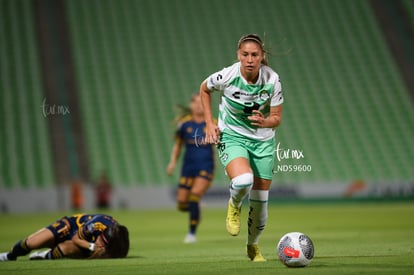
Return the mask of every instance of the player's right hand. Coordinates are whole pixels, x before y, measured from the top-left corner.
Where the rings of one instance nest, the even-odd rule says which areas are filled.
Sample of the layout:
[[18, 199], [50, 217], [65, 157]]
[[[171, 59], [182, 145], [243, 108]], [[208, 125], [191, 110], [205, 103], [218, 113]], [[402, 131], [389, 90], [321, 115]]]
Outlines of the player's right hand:
[[206, 133], [205, 140], [207, 144], [218, 144], [220, 140], [220, 131], [217, 125], [213, 123], [207, 123], [206, 126]]

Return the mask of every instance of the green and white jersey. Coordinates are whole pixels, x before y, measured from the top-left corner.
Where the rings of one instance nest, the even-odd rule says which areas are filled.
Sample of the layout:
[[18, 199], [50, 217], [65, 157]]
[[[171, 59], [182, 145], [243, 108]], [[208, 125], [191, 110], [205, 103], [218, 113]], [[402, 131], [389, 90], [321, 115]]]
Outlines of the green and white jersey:
[[273, 138], [275, 134], [274, 129], [268, 128], [260, 128], [251, 125], [247, 117], [251, 115], [253, 110], [259, 110], [267, 117], [270, 112], [270, 107], [277, 106], [283, 103], [283, 98], [280, 80], [278, 74], [269, 67], [264, 65], [260, 67], [258, 81], [254, 84], [248, 84], [242, 76], [240, 72], [240, 61], [211, 75], [207, 79], [207, 86], [209, 90], [222, 92], [219, 110], [219, 117], [218, 126], [221, 132], [227, 131], [234, 132], [238, 134], [252, 139], [264, 141]]

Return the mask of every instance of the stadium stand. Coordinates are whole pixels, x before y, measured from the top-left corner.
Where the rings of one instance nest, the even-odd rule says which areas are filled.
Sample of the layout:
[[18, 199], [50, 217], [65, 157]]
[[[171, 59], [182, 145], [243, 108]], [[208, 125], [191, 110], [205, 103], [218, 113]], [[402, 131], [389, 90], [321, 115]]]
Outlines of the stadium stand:
[[[185, 104], [192, 93], [197, 92], [201, 81], [209, 74], [235, 61], [236, 41], [242, 34], [254, 32], [264, 36], [266, 46], [270, 48], [270, 63], [281, 76], [285, 98], [284, 118], [281, 127], [277, 131], [277, 141], [286, 152], [301, 151], [305, 158], [276, 161], [276, 165], [310, 165], [312, 172], [275, 173], [275, 182], [286, 184], [348, 182], [362, 180], [382, 182], [409, 181], [414, 179], [413, 161], [414, 149], [414, 113], [413, 102], [388, 49], [368, 1], [315, 0], [311, 1], [289, 0], [274, 1], [270, 0], [252, 2], [247, 0], [175, 1], [126, 0], [122, 1], [98, 0], [66, 0], [68, 22], [72, 40], [76, 74], [91, 171], [91, 175], [98, 175], [104, 168], [114, 184], [119, 186], [175, 184], [176, 178], [167, 178], [165, 170], [173, 140], [174, 127], [172, 123], [176, 104]], [[53, 181], [53, 169], [45, 120], [41, 107], [43, 98], [38, 67], [39, 63], [31, 23], [31, 7], [26, 1], [8, 1], [6, 8], [0, 11], [1, 49], [1, 145], [0, 186], [50, 185]], [[226, 177], [218, 164], [216, 182], [226, 183]], [[413, 11], [412, 5], [406, 0], [407, 10]]]
[[37, 50], [35, 31], [33, 25], [32, 3], [28, 1], [2, 1], [0, 11], [0, 113], [0, 187], [9, 189], [14, 188], [28, 188], [32, 187], [45, 188], [53, 186], [55, 182], [50, 143], [47, 126], [47, 114], [43, 108], [43, 104], [47, 104], [43, 91], [39, 57]]

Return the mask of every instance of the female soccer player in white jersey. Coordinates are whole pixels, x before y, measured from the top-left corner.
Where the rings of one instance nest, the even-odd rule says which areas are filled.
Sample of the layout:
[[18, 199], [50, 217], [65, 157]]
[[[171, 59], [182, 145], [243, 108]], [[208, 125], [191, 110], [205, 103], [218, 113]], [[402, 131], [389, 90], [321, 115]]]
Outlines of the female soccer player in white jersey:
[[[242, 202], [248, 195], [250, 208], [248, 220], [247, 255], [254, 262], [266, 261], [260, 251], [258, 244], [260, 236], [266, 225], [269, 189], [271, 184], [275, 145], [275, 129], [281, 122], [282, 107], [283, 99], [280, 80], [278, 74], [269, 67], [265, 57], [266, 53], [261, 38], [255, 34], [249, 34], [241, 37], [238, 43], [237, 56], [240, 61], [211, 75], [201, 84], [200, 93], [206, 121], [206, 142], [217, 144], [220, 159], [231, 181], [226, 224], [227, 231], [234, 236], [238, 235], [240, 230], [240, 217]], [[211, 94], [214, 90], [222, 93], [221, 102], [219, 108], [219, 117], [218, 126], [214, 122], [211, 107]]]

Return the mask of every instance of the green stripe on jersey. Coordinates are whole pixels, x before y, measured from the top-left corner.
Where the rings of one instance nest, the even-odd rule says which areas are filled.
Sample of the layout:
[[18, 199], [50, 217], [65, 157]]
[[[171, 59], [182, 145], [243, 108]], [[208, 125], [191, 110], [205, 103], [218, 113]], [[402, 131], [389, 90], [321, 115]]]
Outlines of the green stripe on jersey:
[[272, 84], [246, 84], [240, 76], [234, 78], [230, 84], [240, 89], [240, 90], [252, 95], [256, 95], [260, 94], [261, 91], [266, 91], [268, 95], [270, 95], [274, 89], [274, 85]]

